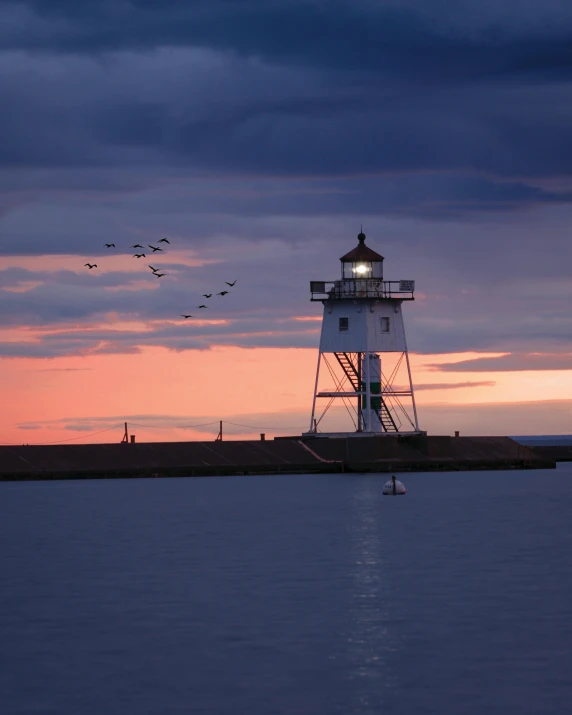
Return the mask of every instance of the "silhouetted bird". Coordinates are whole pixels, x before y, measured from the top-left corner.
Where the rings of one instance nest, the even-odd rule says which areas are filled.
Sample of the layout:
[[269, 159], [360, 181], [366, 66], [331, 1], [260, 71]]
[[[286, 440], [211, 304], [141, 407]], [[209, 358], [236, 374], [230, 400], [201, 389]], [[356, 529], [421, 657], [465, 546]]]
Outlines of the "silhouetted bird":
[[222, 291], [216, 294], [219, 296], [223, 296], [229, 293], [227, 292], [229, 291]]
[[225, 281], [226, 284], [231, 287], [235, 287], [234, 286], [237, 281], [236, 279], [234, 282], [230, 283]]
[[152, 266], [148, 264], [148, 267], [151, 268], [154, 273], [155, 273], [161, 269], [154, 268], [153, 266]]
[[116, 244], [112, 243], [107, 244], [106, 242], [105, 246], [109, 248], [110, 247], [115, 247], [115, 245]]
[[154, 272], [153, 276], [154, 275], [159, 278], [163, 277], [168, 274], [165, 273], [162, 273]]
[[201, 306], [197, 306], [197, 308], [207, 308], [207, 306], [205, 305], [199, 305]]
[[212, 297], [212, 294], [202, 294], [203, 297], [208, 298]]
[[91, 264], [87, 263], [83, 265], [87, 266], [90, 270], [91, 269], [95, 267], [97, 267], [97, 264]]
[[185, 319], [191, 318], [195, 317], [193, 315], [181, 314], [181, 318], [182, 317]]
[[140, 244], [136, 244], [131, 246], [133, 248], [142, 248], [144, 247]]
[[164, 242], [168, 244], [170, 244], [169, 240], [167, 238], [163, 238], [158, 241], [159, 243]]
[[134, 257], [141, 258], [141, 257], [145, 257], [147, 256], [143, 253], [139, 254], [134, 254], [133, 258]]
[[159, 247], [154, 247], [151, 245], [149, 245], [149, 249], [150, 247], [153, 251], [154, 252], [159, 251], [163, 251], [163, 249]]

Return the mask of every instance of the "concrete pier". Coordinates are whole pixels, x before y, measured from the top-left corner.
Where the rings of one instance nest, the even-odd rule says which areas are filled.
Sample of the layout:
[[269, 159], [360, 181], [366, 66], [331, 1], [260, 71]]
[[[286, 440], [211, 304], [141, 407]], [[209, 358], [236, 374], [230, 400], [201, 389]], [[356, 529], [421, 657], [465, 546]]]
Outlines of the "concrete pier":
[[291, 437], [272, 440], [248, 441], [166, 442], [28, 446], [0, 446], [0, 481], [107, 478], [216, 476], [254, 474], [273, 474], [363, 472], [450, 471], [508, 469], [553, 468], [556, 464], [553, 459], [536, 454], [534, 450], [519, 444], [508, 437], [373, 436], [361, 438], [331, 438]]

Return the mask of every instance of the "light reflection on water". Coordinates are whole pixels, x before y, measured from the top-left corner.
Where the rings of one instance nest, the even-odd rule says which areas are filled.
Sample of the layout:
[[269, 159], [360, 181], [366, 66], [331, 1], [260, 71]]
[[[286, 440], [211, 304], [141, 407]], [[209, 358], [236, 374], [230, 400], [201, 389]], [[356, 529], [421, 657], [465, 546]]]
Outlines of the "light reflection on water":
[[351, 501], [351, 517], [348, 527], [348, 533], [352, 563], [352, 583], [349, 619], [348, 648], [349, 680], [353, 682], [356, 700], [355, 713], [379, 713], [386, 701], [386, 691], [396, 686], [396, 678], [392, 668], [391, 655], [396, 649], [389, 627], [391, 616], [391, 575], [385, 564], [384, 550], [392, 547], [390, 542], [384, 544], [383, 537], [381, 491], [381, 481], [372, 479], [362, 479], [356, 486]]

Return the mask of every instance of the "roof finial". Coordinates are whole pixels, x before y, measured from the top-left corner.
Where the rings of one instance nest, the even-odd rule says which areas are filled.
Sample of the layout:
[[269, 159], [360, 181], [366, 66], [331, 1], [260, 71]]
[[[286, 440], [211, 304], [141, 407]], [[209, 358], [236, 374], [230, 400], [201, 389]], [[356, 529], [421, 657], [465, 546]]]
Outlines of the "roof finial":
[[358, 239], [361, 245], [362, 244], [365, 242], [366, 235], [363, 233], [363, 228], [361, 224], [360, 227], [360, 232], [358, 235]]

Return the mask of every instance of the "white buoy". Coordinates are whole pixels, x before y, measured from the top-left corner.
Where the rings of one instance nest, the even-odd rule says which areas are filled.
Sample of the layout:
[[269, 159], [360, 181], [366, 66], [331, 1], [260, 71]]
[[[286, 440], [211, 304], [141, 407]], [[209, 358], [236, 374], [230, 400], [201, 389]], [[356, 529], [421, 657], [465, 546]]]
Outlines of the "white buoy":
[[403, 483], [395, 478], [393, 475], [392, 478], [384, 484], [383, 491], [383, 495], [406, 495], [406, 489]]

